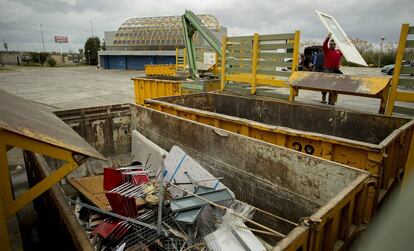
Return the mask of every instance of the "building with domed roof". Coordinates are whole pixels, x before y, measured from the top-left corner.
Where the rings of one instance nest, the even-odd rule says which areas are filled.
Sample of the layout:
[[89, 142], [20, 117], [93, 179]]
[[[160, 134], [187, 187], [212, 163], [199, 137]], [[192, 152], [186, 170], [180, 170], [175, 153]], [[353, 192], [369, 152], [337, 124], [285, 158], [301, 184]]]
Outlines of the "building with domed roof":
[[[142, 70], [146, 64], [175, 64], [176, 48], [181, 49], [185, 47], [181, 16], [165, 16], [162, 17], [130, 18], [120, 25], [117, 31], [111, 31], [105, 32], [105, 50], [98, 53], [99, 57], [99, 64], [101, 68], [110, 69], [123, 69]], [[203, 25], [207, 28], [221, 41], [222, 36], [227, 34], [227, 29], [219, 24], [218, 19], [211, 15], [206, 14], [202, 15], [197, 15], [200, 19]], [[208, 48], [209, 46], [205, 40], [195, 32], [194, 43], [196, 48]]]

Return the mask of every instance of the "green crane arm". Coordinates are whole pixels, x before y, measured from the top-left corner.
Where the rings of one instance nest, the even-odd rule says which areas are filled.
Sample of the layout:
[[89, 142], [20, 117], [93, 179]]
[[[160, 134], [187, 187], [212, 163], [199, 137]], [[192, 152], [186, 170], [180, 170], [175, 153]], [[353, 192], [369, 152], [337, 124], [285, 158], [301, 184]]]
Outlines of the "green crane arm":
[[203, 38], [207, 41], [220, 57], [222, 56], [221, 45], [219, 40], [213, 35], [209, 29], [204, 27], [198, 17], [190, 10], [186, 10], [184, 15], [181, 18], [183, 26], [184, 34], [184, 38], [185, 44], [187, 51], [188, 62], [190, 70], [190, 77], [194, 79], [200, 78], [199, 76], [196, 64], [195, 50], [192, 38], [195, 32], [198, 31]]

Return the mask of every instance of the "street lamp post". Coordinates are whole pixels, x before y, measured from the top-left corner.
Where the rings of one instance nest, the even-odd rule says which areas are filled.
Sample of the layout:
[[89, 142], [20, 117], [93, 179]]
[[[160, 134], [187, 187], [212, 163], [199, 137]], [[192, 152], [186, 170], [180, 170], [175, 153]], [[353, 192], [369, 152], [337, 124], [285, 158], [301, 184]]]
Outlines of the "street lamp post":
[[90, 50], [88, 48], [87, 53], [88, 51], [88, 57], [89, 65], [91, 65], [90, 60]]
[[385, 38], [386, 37], [381, 37], [380, 40], [381, 38], [380, 51], [378, 63], [378, 67], [379, 69], [381, 64], [381, 60], [383, 49], [383, 45]]

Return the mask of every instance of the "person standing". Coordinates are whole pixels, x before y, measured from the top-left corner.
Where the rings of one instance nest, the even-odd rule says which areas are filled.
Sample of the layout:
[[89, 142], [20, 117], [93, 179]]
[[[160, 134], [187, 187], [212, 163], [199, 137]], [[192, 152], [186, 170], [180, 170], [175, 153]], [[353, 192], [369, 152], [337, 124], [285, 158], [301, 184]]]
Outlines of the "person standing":
[[[336, 44], [334, 40], [329, 38], [331, 38], [331, 33], [329, 33], [325, 40], [323, 44], [324, 62], [324, 72], [327, 73], [331, 73], [341, 74], [343, 73], [339, 70], [340, 66], [341, 59], [343, 55], [341, 51], [336, 49]], [[335, 92], [329, 92], [329, 104], [334, 105], [337, 100], [337, 93]], [[326, 92], [324, 96], [322, 93], [322, 101], [326, 101]], [[329, 42], [329, 47], [328, 45]]]

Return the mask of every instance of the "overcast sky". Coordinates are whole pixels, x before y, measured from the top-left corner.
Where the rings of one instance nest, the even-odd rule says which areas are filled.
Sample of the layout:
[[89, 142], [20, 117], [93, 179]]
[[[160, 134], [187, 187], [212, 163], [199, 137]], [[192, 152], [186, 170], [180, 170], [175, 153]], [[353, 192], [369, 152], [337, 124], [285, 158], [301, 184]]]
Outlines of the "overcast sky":
[[53, 35], [65, 35], [69, 37], [69, 45], [64, 45], [63, 50], [68, 51], [70, 47], [73, 51], [83, 47], [85, 41], [91, 34], [90, 20], [93, 22], [93, 34], [103, 39], [104, 31], [116, 30], [127, 19], [133, 17], [165, 16], [170, 15], [182, 15], [185, 9], [189, 9], [198, 14], [211, 14], [218, 18], [221, 25], [228, 27], [228, 35], [245, 35], [257, 32], [261, 34], [291, 32], [295, 30], [301, 30], [301, 40], [322, 40], [326, 35], [326, 31], [318, 18], [314, 13], [316, 9], [334, 16], [345, 31], [349, 36], [368, 40], [374, 44], [378, 44], [379, 38], [383, 36], [392, 41], [397, 41], [402, 23], [414, 23], [414, 0], [339, 0], [325, 0], [303, 1], [281, 0], [189, 0], [185, 1], [171, 0], [134, 0], [120, 0], [114, 1], [102, 0], [0, 0], [0, 39], [8, 43], [9, 50], [33, 50], [40, 51], [42, 47], [40, 31], [40, 24], [42, 22], [46, 51], [59, 51], [59, 46], [53, 42]]

